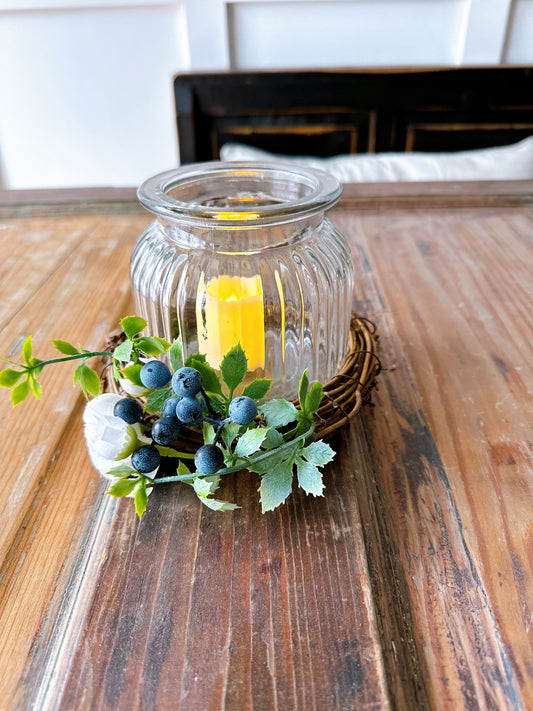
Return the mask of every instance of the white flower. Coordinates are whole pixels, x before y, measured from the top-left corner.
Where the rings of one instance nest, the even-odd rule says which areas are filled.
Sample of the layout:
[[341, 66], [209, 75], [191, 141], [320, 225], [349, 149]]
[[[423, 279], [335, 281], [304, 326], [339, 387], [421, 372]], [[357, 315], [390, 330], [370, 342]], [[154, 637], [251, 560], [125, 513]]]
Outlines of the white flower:
[[121, 464], [131, 464], [130, 456], [133, 451], [142, 444], [150, 444], [149, 440], [142, 435], [139, 424], [130, 425], [112, 413], [116, 404], [121, 398], [118, 394], [108, 393], [98, 396], [87, 403], [83, 412], [84, 431], [88, 452], [94, 466], [104, 478], [113, 479], [114, 477], [108, 474], [109, 470]]
[[141, 386], [137, 385], [133, 383], [129, 380], [125, 378], [120, 378], [118, 382], [122, 390], [131, 396], [136, 397], [141, 397], [147, 394], [149, 390]]

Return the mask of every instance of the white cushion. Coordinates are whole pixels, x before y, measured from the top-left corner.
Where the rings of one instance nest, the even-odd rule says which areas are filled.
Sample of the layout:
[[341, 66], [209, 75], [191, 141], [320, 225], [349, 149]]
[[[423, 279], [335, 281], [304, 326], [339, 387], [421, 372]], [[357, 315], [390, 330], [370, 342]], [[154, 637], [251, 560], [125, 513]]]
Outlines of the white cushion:
[[253, 161], [274, 160], [320, 168], [332, 174], [342, 182], [430, 181], [473, 180], [510, 180], [533, 179], [533, 135], [516, 144], [495, 148], [447, 153], [390, 153], [347, 155], [324, 158], [299, 157], [277, 155], [255, 148], [239, 144], [226, 144], [221, 148], [220, 155], [222, 161]]

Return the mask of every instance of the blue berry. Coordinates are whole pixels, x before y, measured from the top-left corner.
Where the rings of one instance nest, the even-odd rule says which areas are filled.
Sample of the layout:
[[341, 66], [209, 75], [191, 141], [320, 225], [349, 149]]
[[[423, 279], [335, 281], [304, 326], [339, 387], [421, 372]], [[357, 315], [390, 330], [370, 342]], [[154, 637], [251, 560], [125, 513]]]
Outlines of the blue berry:
[[202, 387], [202, 378], [200, 373], [196, 369], [189, 367], [184, 367], [177, 370], [172, 377], [172, 387], [177, 396], [194, 398], [200, 391]]
[[161, 388], [167, 385], [171, 378], [171, 374], [167, 366], [162, 361], [156, 360], [151, 360], [144, 364], [141, 369], [139, 376], [142, 383], [146, 388], [153, 389]]
[[197, 451], [194, 458], [196, 469], [199, 472], [203, 474], [213, 474], [224, 466], [224, 455], [221, 449], [215, 445], [209, 444], [200, 447]]
[[231, 401], [228, 412], [230, 419], [237, 424], [246, 425], [250, 424], [256, 417], [258, 413], [257, 406], [254, 400], [246, 396], [239, 396]]
[[144, 445], [134, 451], [131, 457], [131, 463], [134, 469], [140, 473], [149, 473], [156, 469], [159, 466], [161, 457], [158, 451], [150, 445]]
[[164, 404], [162, 410], [162, 417], [176, 417], [176, 406], [178, 402], [179, 402], [181, 398], [177, 396], [173, 396], [168, 399]]
[[180, 430], [180, 424], [175, 417], [162, 417], [153, 424], [151, 432], [152, 439], [158, 444], [164, 446], [168, 446], [178, 438]]
[[190, 424], [199, 420], [202, 416], [202, 407], [200, 402], [196, 398], [188, 397], [183, 397], [176, 406], [176, 417], [182, 422], [186, 424]]
[[113, 412], [114, 415], [120, 418], [129, 424], [134, 424], [141, 421], [142, 412], [142, 408], [139, 402], [133, 398], [123, 398], [115, 404]]

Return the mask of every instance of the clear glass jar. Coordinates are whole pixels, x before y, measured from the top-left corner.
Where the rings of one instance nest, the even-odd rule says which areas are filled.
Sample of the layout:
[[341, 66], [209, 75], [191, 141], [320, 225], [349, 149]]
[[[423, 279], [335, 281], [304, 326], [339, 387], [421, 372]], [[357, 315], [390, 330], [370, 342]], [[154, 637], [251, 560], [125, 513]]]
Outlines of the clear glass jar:
[[302, 372], [307, 368], [310, 380], [329, 381], [341, 367], [348, 349], [353, 283], [353, 263], [345, 239], [324, 214], [340, 197], [341, 185], [335, 178], [319, 171], [272, 163], [256, 164], [213, 162], [186, 166], [148, 179], [138, 190], [139, 201], [157, 217], [136, 243], [131, 262], [131, 276], [137, 313], [146, 318], [153, 334], [172, 340], [181, 334], [185, 355], [195, 352], [205, 353], [210, 364], [217, 369], [224, 353], [239, 342], [248, 356], [249, 380], [260, 376], [273, 379], [269, 397], [295, 397]]

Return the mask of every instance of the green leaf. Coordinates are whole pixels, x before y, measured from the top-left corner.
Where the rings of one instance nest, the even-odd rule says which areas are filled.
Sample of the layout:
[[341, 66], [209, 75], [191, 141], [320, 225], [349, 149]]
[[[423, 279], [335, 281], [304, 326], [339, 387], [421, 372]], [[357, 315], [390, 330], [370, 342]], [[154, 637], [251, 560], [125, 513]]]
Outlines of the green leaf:
[[117, 477], [122, 477], [129, 476], [133, 474], [137, 474], [136, 470], [134, 470], [131, 466], [127, 465], [120, 465], [113, 468], [106, 472], [108, 474]]
[[41, 384], [37, 381], [33, 375], [29, 375], [30, 386], [33, 394], [36, 399], [41, 399], [42, 397], [42, 388]]
[[230, 391], [231, 394], [245, 377], [247, 370], [247, 358], [239, 342], [224, 357], [221, 363], [221, 371], [223, 379]]
[[4, 387], [9, 388], [13, 387], [23, 375], [25, 371], [20, 371], [10, 368], [6, 368], [0, 372], [0, 387]]
[[172, 448], [159, 445], [154, 445], [158, 452], [163, 456], [167, 457], [176, 458], [182, 456], [182, 453]]
[[143, 366], [143, 365], [139, 363], [126, 366], [120, 370], [120, 374], [132, 383], [140, 387], [144, 387], [144, 386], [140, 378], [140, 372]]
[[178, 370], [182, 365], [182, 356], [183, 358], [181, 336], [174, 340], [171, 346], [169, 354], [171, 366], [173, 371]]
[[32, 337], [30, 334], [25, 340], [22, 347], [22, 355], [26, 364], [31, 365], [32, 347]]
[[137, 515], [141, 518], [146, 509], [148, 500], [148, 496], [146, 488], [146, 481], [142, 479], [136, 492], [134, 501]]
[[217, 394], [222, 394], [222, 389], [219, 378], [215, 370], [199, 356], [194, 355], [187, 358], [187, 365], [199, 371], [202, 377], [202, 386], [205, 391]]
[[155, 337], [142, 337], [135, 339], [134, 344], [136, 349], [141, 351], [149, 356], [158, 356], [165, 352], [170, 346], [166, 340]]
[[193, 487], [198, 496], [205, 497], [212, 493], [217, 489], [219, 484], [220, 478], [219, 476], [214, 477], [210, 476], [211, 477], [198, 477], [194, 479], [193, 483]]
[[239, 439], [235, 448], [235, 454], [242, 457], [248, 457], [259, 450], [268, 432], [268, 428], [260, 427], [247, 430]]
[[305, 404], [304, 406], [300, 400], [301, 408], [308, 414], [312, 414], [316, 412], [319, 406], [323, 396], [323, 387], [319, 382], [315, 382], [312, 386], [305, 400]]
[[222, 430], [221, 435], [223, 441], [227, 449], [229, 450], [238, 433], [240, 429], [240, 425], [236, 423], [230, 422], [225, 424]]
[[139, 482], [139, 478], [134, 479], [120, 479], [112, 484], [110, 488], [108, 489], [107, 494], [115, 498], [120, 498], [129, 495], [135, 488]]
[[66, 341], [58, 339], [52, 340], [53, 346], [61, 353], [65, 355], [74, 355], [79, 353], [79, 350], [72, 344]]
[[129, 339], [127, 339], [114, 349], [113, 357], [116, 361], [123, 362], [127, 362], [130, 360], [133, 349], [133, 342]]
[[244, 388], [243, 396], [247, 396], [255, 400], [259, 400], [265, 397], [271, 385], [271, 379], [257, 379]]
[[297, 419], [297, 410], [293, 404], [283, 399], [274, 399], [265, 403], [259, 408], [259, 412], [262, 413], [267, 424], [272, 427], [278, 427], [283, 426]]
[[301, 448], [301, 442], [292, 442], [287, 444], [280, 448], [271, 450], [268, 454], [262, 452], [256, 457], [251, 458], [247, 466], [248, 470], [255, 473], [264, 474], [272, 472], [278, 468], [290, 463], [292, 465], [297, 454]]
[[215, 439], [215, 431], [213, 425], [209, 423], [204, 421], [203, 424], [203, 434], [204, 444], [212, 444]]
[[123, 318], [120, 322], [123, 331], [129, 339], [132, 339], [146, 328], [147, 324], [146, 320], [140, 317], [134, 315]]
[[26, 399], [30, 392], [30, 387], [29, 377], [27, 377], [15, 387], [13, 389], [11, 392], [11, 401], [14, 407], [15, 406]]
[[234, 503], [226, 502], [219, 500], [207, 498], [208, 497], [198, 496], [199, 500], [205, 505], [209, 508], [216, 511], [222, 511], [239, 509], [240, 507]]
[[302, 450], [301, 455], [311, 463], [316, 466], [323, 466], [329, 462], [334, 458], [335, 454], [334, 450], [327, 444], [321, 440], [319, 440], [310, 444]]
[[261, 480], [261, 484], [259, 489], [262, 508], [262, 512], [271, 511], [284, 502], [292, 490], [293, 468], [292, 462], [285, 462], [275, 470], [264, 475]]
[[190, 362], [197, 361], [206, 362], [206, 355], [204, 354], [192, 354], [188, 356], [188, 357], [185, 361], [184, 365], [188, 367], [192, 367]]
[[176, 471], [177, 476], [183, 476], [191, 474], [191, 473], [188, 467], [181, 461], [180, 461]]
[[306, 398], [308, 392], [309, 384], [308, 372], [306, 368], [301, 377], [299, 385], [298, 397], [301, 409], [305, 409]]
[[161, 412], [163, 406], [166, 401], [171, 395], [172, 391], [172, 387], [165, 388], [159, 389], [152, 391], [148, 394], [145, 407], [145, 411], [152, 413], [157, 412]]
[[280, 446], [284, 443], [284, 439], [280, 432], [275, 429], [271, 427], [267, 429], [267, 433], [265, 439], [263, 443], [263, 448], [268, 450]]
[[91, 395], [95, 398], [100, 392], [100, 379], [97, 373], [91, 368], [84, 363], [83, 363], [75, 369], [73, 381], [75, 386], [78, 382], [79, 383], [85, 396]]
[[312, 494], [315, 496], [322, 496], [324, 487], [321, 473], [316, 466], [299, 458], [298, 458], [296, 462], [299, 486], [304, 489], [307, 494]]

